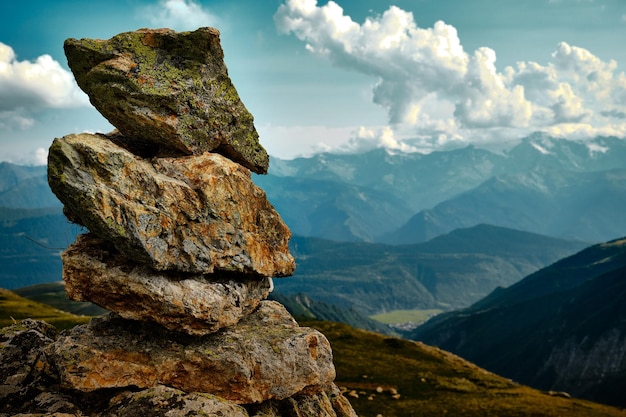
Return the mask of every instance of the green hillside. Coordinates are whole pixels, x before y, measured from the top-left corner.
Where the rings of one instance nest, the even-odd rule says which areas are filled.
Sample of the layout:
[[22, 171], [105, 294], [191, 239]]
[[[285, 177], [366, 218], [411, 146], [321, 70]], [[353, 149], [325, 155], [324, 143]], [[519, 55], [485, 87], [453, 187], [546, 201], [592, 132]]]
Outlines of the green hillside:
[[566, 398], [564, 393], [538, 391], [512, 382], [482, 369], [452, 354], [431, 346], [355, 329], [343, 324], [328, 322], [305, 322], [301, 324], [317, 328], [327, 336], [332, 345], [337, 373], [336, 383], [342, 388], [360, 417], [430, 417], [434, 416], [495, 417], [529, 417], [557, 416], [578, 417], [624, 416], [623, 412], [615, 408], [577, 399]]
[[42, 320], [54, 325], [60, 329], [72, 327], [77, 324], [85, 323], [89, 321], [90, 317], [72, 314], [55, 308], [49, 305], [30, 300], [20, 296], [11, 291], [0, 288], [0, 327], [4, 327], [13, 324], [15, 321], [27, 318]]
[[626, 240], [617, 240], [604, 244], [593, 246], [541, 270], [507, 289], [499, 289], [467, 309], [441, 314], [416, 329], [410, 337], [453, 352], [485, 368], [526, 384], [545, 389], [566, 390], [578, 396], [626, 407], [622, 388], [626, 385], [626, 355], [623, 348], [626, 338]]

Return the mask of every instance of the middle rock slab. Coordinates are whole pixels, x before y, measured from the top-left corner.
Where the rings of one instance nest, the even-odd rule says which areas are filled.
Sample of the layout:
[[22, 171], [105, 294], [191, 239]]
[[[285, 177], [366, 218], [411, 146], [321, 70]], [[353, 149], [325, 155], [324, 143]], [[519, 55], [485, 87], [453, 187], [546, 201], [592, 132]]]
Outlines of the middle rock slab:
[[63, 277], [68, 298], [80, 301], [90, 301], [127, 319], [157, 322], [168, 329], [185, 332], [192, 335], [205, 335], [234, 324], [251, 313], [269, 294], [271, 286], [270, 278], [237, 274], [192, 274], [163, 271], [159, 272], [129, 260], [99, 238], [90, 234], [78, 236], [77, 241], [63, 253]]
[[217, 271], [225, 271], [276, 277], [293, 275], [295, 261], [289, 252], [288, 243], [291, 233], [271, 204], [263, 191], [252, 182], [249, 170], [218, 154], [210, 153], [190, 157], [143, 159], [115, 144], [104, 135], [83, 133], [55, 139], [49, 151], [48, 166], [48, 179], [52, 190], [65, 206], [65, 212], [69, 219], [85, 226], [96, 235], [110, 242], [129, 258], [139, 260], [158, 270], [173, 270], [196, 273], [211, 273]]

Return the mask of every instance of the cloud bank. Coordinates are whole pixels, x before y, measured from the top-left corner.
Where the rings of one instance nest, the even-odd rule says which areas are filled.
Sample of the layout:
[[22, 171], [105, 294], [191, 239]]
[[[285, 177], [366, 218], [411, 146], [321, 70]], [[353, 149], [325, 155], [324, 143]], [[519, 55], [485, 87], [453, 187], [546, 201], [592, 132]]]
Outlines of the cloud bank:
[[88, 98], [78, 87], [71, 72], [67, 71], [49, 55], [42, 55], [34, 61], [19, 61], [14, 51], [10, 46], [0, 42], [0, 98], [0, 128], [6, 130], [20, 130], [29, 128], [34, 124], [33, 113], [44, 109], [54, 109], [78, 107], [89, 105]]
[[[461, 142], [488, 142], [496, 139], [520, 137], [534, 131], [544, 131], [556, 136], [583, 138], [599, 135], [626, 136], [626, 75], [618, 70], [616, 61], [604, 62], [587, 50], [563, 42], [557, 45], [550, 62], [544, 65], [534, 62], [518, 62], [515, 67], [508, 66], [501, 71], [496, 68], [496, 51], [484, 46], [470, 53], [464, 50], [455, 28], [439, 20], [432, 28], [418, 28], [411, 13], [393, 5], [381, 15], [370, 17], [360, 24], [352, 20], [337, 3], [331, 1], [320, 7], [315, 0], [288, 0], [278, 8], [274, 18], [278, 30], [285, 34], [292, 34], [306, 43], [307, 50], [341, 67], [375, 77], [377, 81], [372, 90], [374, 102], [386, 109], [392, 129], [358, 130], [352, 144], [361, 143], [369, 147], [390, 145], [395, 149], [419, 149]], [[405, 136], [404, 145], [393, 134]]]

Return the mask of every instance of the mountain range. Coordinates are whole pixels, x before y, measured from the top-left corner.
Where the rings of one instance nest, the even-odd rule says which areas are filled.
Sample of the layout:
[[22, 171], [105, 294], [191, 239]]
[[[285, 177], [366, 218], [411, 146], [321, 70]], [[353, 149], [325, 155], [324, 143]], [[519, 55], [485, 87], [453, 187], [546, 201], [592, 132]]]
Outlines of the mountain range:
[[312, 157], [289, 160], [272, 159], [268, 176], [254, 176], [255, 182], [265, 189], [270, 199], [295, 234], [341, 241], [364, 241], [396, 244], [422, 242], [455, 229], [485, 223], [541, 234], [598, 243], [626, 235], [626, 223], [620, 211], [624, 201], [624, 178], [626, 174], [626, 141], [613, 137], [600, 137], [584, 142], [553, 138], [542, 134], [533, 134], [506, 151], [492, 151], [471, 146], [460, 149], [430, 153], [392, 154], [380, 149], [360, 154], [319, 154]]
[[[368, 224], [367, 233], [370, 238], [401, 218], [403, 204], [398, 190], [391, 187], [375, 187], [377, 166], [383, 168], [378, 174], [392, 170], [396, 182], [408, 187], [407, 178], [413, 180], [437, 168], [447, 173], [435, 176], [439, 185], [430, 187], [440, 192], [451, 187], [457, 174], [461, 183], [477, 183], [500, 156], [484, 150], [468, 148], [435, 155], [389, 155], [384, 150], [358, 155], [319, 155], [316, 159], [333, 158], [343, 161], [317, 165], [313, 158], [300, 160], [297, 166], [294, 161], [279, 161], [273, 165], [277, 173], [300, 173], [298, 177], [269, 176], [264, 189], [296, 236], [292, 239], [291, 248], [297, 260], [296, 276], [275, 282], [278, 291], [286, 295], [304, 294], [311, 299], [369, 315], [401, 309], [450, 309], [466, 307], [499, 286], [510, 285], [528, 274], [584, 247], [585, 243], [547, 237], [508, 228], [478, 224], [446, 232], [421, 244], [401, 246], [360, 241], [352, 232]], [[41, 167], [22, 167], [4, 163], [0, 167], [0, 184], [4, 184], [0, 201], [6, 208], [0, 209], [0, 259], [6, 267], [0, 272], [3, 287], [11, 289], [61, 280], [60, 251], [72, 242], [81, 229], [71, 224], [63, 217], [60, 205], [45, 183], [46, 171]], [[372, 176], [361, 185], [331, 179], [330, 169], [347, 177]], [[477, 175], [461, 175], [458, 171], [446, 172], [454, 167], [464, 167]], [[419, 168], [416, 173], [408, 170], [413, 165]], [[349, 165], [354, 175], [347, 175]]]
[[[626, 198], [626, 141], [613, 137], [600, 137], [584, 142], [559, 139], [536, 133], [526, 138], [510, 149], [498, 152], [469, 146], [464, 148], [427, 154], [390, 153], [382, 148], [359, 154], [318, 154], [312, 157], [287, 160], [272, 158], [268, 175], [253, 175], [254, 181], [263, 189], [294, 234], [338, 241], [357, 241], [399, 244], [420, 243], [458, 228], [466, 228], [485, 223], [555, 237], [598, 243], [626, 235], [626, 218], [620, 214]], [[28, 208], [61, 207], [47, 185], [45, 167], [27, 167], [0, 162], [0, 208]]]
[[626, 205], [626, 169], [584, 172], [564, 171], [539, 168], [528, 173], [498, 175], [487, 180], [477, 187], [439, 204], [433, 208], [421, 211], [396, 231], [385, 235], [381, 240], [390, 243], [409, 243], [427, 240], [461, 227], [469, 227], [475, 224], [485, 222], [496, 225], [548, 235], [591, 242], [600, 242], [618, 237], [626, 232], [626, 218], [623, 214], [623, 209]]
[[409, 245], [390, 245], [362, 242], [338, 242], [307, 237], [294, 236], [290, 243], [290, 250], [296, 259], [297, 267], [294, 276], [284, 279], [274, 279], [276, 291], [287, 295], [303, 293], [314, 299], [369, 315], [396, 310], [437, 308], [446, 310], [467, 306], [483, 297], [497, 287], [511, 285], [531, 273], [583, 248], [586, 244], [488, 225], [478, 225], [467, 229], [459, 229], [424, 243]]
[[508, 287], [495, 290], [490, 295], [467, 308], [438, 315], [413, 331], [410, 337], [455, 353], [491, 371], [529, 385], [543, 389], [567, 391], [573, 395], [623, 407], [626, 403], [623, 393], [626, 382], [626, 238], [592, 246], [539, 271]]
[[47, 181], [47, 168], [44, 166], [22, 166], [0, 161], [0, 207], [17, 209], [26, 208], [31, 209], [36, 208], [61, 207], [61, 204], [51, 191]]

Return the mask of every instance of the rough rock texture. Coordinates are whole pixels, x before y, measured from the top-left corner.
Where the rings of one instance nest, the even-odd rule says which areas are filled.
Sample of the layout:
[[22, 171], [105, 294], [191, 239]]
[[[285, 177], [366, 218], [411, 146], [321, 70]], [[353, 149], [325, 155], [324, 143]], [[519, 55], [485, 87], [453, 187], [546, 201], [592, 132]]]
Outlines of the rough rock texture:
[[92, 104], [136, 147], [141, 148], [148, 154], [201, 154], [208, 150], [220, 153], [258, 173], [267, 173], [269, 157], [259, 142], [252, 116], [242, 103], [228, 75], [217, 29], [201, 28], [195, 31], [177, 33], [168, 29], [151, 30], [147, 29], [119, 34], [108, 40], [80, 39], [67, 39], [64, 46], [69, 65], [79, 85], [88, 95]]
[[[221, 397], [205, 393], [187, 392], [160, 384], [144, 389], [132, 386], [115, 389], [102, 389], [86, 392], [59, 389], [59, 378], [60, 364], [54, 361], [56, 355], [47, 355], [60, 336], [54, 328], [41, 321], [25, 320], [0, 331], [0, 364], [2, 371], [3, 390], [0, 399], [0, 417], [19, 416], [49, 416], [66, 417], [73, 416], [110, 417], [159, 416], [178, 417], [199, 415], [245, 417], [357, 417], [348, 402], [333, 383], [308, 388], [309, 393], [296, 395], [281, 400], [273, 399], [260, 403], [240, 405]], [[268, 314], [259, 320], [257, 325], [266, 326], [269, 322], [280, 323], [284, 326], [293, 326], [293, 319], [284, 313], [275, 303], [266, 309]], [[170, 341], [173, 350], [180, 350], [180, 340]], [[212, 378], [213, 374], [204, 374], [203, 378]], [[69, 352], [64, 360], [70, 360]], [[162, 330], [153, 336], [163, 334]]]
[[215, 274], [195, 275], [172, 272], [157, 272], [146, 266], [130, 261], [109, 244], [92, 235], [81, 235], [63, 254], [63, 275], [67, 297], [77, 301], [90, 301], [127, 319], [154, 321], [171, 330], [183, 331], [193, 335], [204, 335], [235, 324], [250, 313], [269, 295], [271, 284], [269, 278], [234, 274]]
[[266, 417], [296, 416], [301, 417], [358, 417], [348, 401], [340, 392], [336, 385], [332, 384], [327, 390], [323, 391], [318, 394], [305, 396], [299, 395], [291, 397], [282, 401], [268, 401], [260, 405], [248, 407], [251, 416]]
[[288, 243], [291, 233], [266, 197], [265, 193], [253, 183], [248, 170], [218, 154], [211, 153], [179, 158], [143, 159], [118, 146], [102, 135], [84, 133], [55, 140], [50, 148], [48, 162], [48, 179], [52, 190], [63, 203], [65, 212], [70, 219], [85, 226], [98, 236], [112, 243], [129, 258], [143, 262], [158, 270], [176, 270], [195, 273], [210, 273], [216, 271], [224, 271], [271, 276], [287, 276], [292, 274], [296, 264], [289, 252]]
[[61, 387], [88, 392], [99, 389], [131, 387], [146, 388], [165, 385], [188, 392], [201, 392], [216, 395], [240, 404], [261, 402], [271, 399], [284, 399], [299, 393], [312, 394], [319, 393], [334, 380], [335, 374], [330, 344], [322, 334], [313, 329], [300, 327], [281, 304], [265, 300], [257, 310], [234, 326], [205, 337], [194, 337], [166, 330], [155, 325], [112, 317], [94, 320], [88, 325], [78, 326], [61, 336], [50, 348], [48, 352], [60, 371]]
[[267, 173], [269, 157], [259, 143], [252, 118], [240, 100], [226, 72], [217, 29], [203, 28], [196, 31], [179, 33], [166, 29], [122, 33], [107, 41], [67, 39], [65, 49], [71, 69], [97, 109], [118, 128], [108, 135], [83, 133], [55, 139], [48, 153], [48, 181], [69, 219], [90, 229], [62, 254], [66, 292], [71, 299], [93, 302], [113, 312], [61, 333], [40, 322], [26, 321], [0, 333], [0, 416], [129, 417], [137, 416], [330, 417], [357, 417], [334, 383], [335, 373], [330, 343], [318, 330], [300, 327], [282, 304], [267, 300], [273, 278], [292, 275], [296, 265], [287, 245], [292, 234], [267, 199], [265, 193], [252, 182], [250, 172]]
[[50, 372], [50, 366], [43, 352], [44, 348], [53, 342], [57, 335], [57, 331], [54, 327], [43, 322], [28, 319], [6, 328], [0, 329], [0, 414], [23, 404], [28, 404], [38, 395], [45, 384], [55, 382]]
[[182, 391], [160, 385], [153, 388], [137, 392], [128, 391], [118, 395], [111, 400], [111, 405], [104, 411], [98, 414], [99, 417], [116, 417], [120, 416], [129, 417], [162, 416], [172, 417], [205, 416], [249, 417], [247, 411], [242, 407], [214, 395], [197, 393], [186, 393]]

